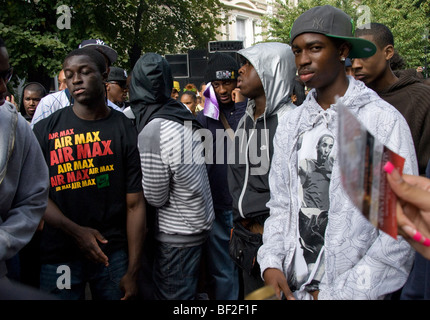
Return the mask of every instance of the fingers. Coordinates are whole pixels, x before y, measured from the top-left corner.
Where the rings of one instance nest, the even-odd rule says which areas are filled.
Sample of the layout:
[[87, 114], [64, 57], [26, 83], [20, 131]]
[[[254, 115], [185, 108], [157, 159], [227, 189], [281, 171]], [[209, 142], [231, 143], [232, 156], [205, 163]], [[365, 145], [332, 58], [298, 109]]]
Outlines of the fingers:
[[285, 283], [286, 284], [281, 284], [281, 288], [284, 295], [287, 301], [288, 300], [296, 300], [296, 299], [293, 294], [288, 285]]
[[408, 181], [413, 181], [417, 185], [413, 185], [405, 181], [396, 169], [388, 162], [384, 169], [387, 173], [387, 179], [389, 183], [391, 188], [398, 197], [408, 202], [413, 204], [419, 208], [426, 210], [430, 209], [429, 192], [419, 186], [426, 186], [426, 181], [422, 182], [422, 177], [412, 176], [405, 176]]
[[102, 243], [106, 243], [108, 242], [100, 232], [96, 231], [95, 234], [97, 240]]
[[240, 93], [240, 90], [241, 89], [237, 88], [232, 91], [232, 100], [236, 103], [241, 102], [245, 100], [244, 96]]
[[407, 225], [403, 225], [402, 229], [410, 238], [426, 247], [430, 247], [430, 239], [426, 237], [424, 237], [421, 233], [411, 226]]
[[108, 257], [104, 253], [100, 247], [98, 242], [102, 243], [104, 244], [108, 242], [97, 230], [89, 228], [82, 228], [83, 232], [78, 240], [78, 244], [89, 259], [95, 262], [104, 264], [105, 266], [109, 266]]
[[[102, 263], [106, 266], [108, 266], [109, 265], [108, 260], [108, 258], [101, 249], [97, 243], [95, 243], [94, 250], [96, 260]], [[97, 231], [96, 230], [95, 235], [96, 238], [99, 242], [103, 243], [107, 243], [108, 241]]]
[[293, 294], [288, 285], [287, 281], [283, 272], [278, 269], [273, 268], [269, 268], [264, 271], [264, 272], [263, 276], [266, 284], [272, 286], [275, 290], [276, 295], [280, 300], [281, 298], [281, 290], [284, 295], [284, 297], [288, 300], [296, 300]]
[[427, 178], [422, 176], [418, 176], [403, 174], [405, 175], [402, 175], [403, 180], [412, 185], [420, 188], [425, 191], [430, 192], [430, 179]]

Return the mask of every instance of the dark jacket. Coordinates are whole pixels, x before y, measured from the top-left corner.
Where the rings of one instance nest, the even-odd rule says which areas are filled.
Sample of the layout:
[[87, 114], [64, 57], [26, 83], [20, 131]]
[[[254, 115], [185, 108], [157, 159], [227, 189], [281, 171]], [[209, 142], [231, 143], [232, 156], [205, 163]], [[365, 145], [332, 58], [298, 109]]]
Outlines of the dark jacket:
[[[206, 164], [210, 184], [214, 207], [215, 210], [231, 210], [232, 204], [232, 199], [228, 189], [227, 176], [227, 149], [229, 141], [228, 138], [224, 139], [223, 150], [217, 150], [217, 142], [216, 138], [218, 129], [218, 133], [225, 129], [221, 121], [205, 116], [203, 112], [199, 112], [197, 118], [204, 128], [210, 130], [213, 136], [213, 157], [211, 162]], [[246, 101], [234, 104], [229, 107], [220, 108], [220, 112], [223, 112], [232, 130], [235, 131], [240, 120], [244, 115], [246, 107]], [[222, 164], [218, 157], [221, 153], [223, 152]]]
[[228, 183], [233, 202], [233, 212], [235, 221], [247, 218], [268, 217], [269, 211], [266, 205], [270, 198], [270, 194], [268, 178], [273, 151], [273, 139], [280, 117], [296, 107], [291, 100], [291, 95], [293, 91], [296, 68], [292, 51], [288, 45], [273, 42], [258, 44], [249, 48], [240, 50], [238, 53], [248, 60], [256, 70], [261, 80], [266, 96], [266, 108], [264, 114], [254, 121], [255, 100], [248, 100], [247, 109], [236, 130], [236, 142], [233, 149], [229, 150], [235, 157], [234, 163], [228, 165]]
[[[430, 260], [426, 259], [420, 253], [416, 253], [413, 267], [410, 273], [407, 281], [402, 290], [400, 298], [402, 300], [430, 300]], [[426, 177], [430, 179], [430, 162], [429, 160], [426, 172]]]
[[423, 84], [421, 80], [415, 76], [405, 73], [397, 74], [400, 79], [396, 83], [389, 87], [378, 93], [383, 99], [395, 107], [405, 118], [410, 128], [413, 139], [418, 161], [420, 175], [425, 175], [425, 171], [427, 163], [430, 158], [430, 86]]

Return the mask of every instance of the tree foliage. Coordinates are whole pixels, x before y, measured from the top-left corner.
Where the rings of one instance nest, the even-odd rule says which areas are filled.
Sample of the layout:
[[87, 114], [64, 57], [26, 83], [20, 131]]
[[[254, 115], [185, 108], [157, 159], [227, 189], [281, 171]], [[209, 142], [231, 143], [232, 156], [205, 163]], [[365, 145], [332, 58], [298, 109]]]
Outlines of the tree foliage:
[[[337, 7], [349, 14], [354, 21], [357, 27], [363, 24], [371, 22], [378, 22], [387, 25], [391, 30], [394, 36], [395, 42], [395, 48], [405, 61], [407, 67], [415, 68], [424, 64], [425, 58], [425, 47], [428, 46], [428, 51], [430, 52], [429, 40], [423, 37], [425, 31], [430, 29], [430, 2], [421, 0], [363, 0], [359, 1], [347, 0], [301, 0], [296, 8], [289, 5], [289, 1], [276, 0], [277, 14], [266, 18], [265, 21], [269, 30], [267, 35], [278, 41], [289, 43], [290, 37], [290, 31], [294, 21], [301, 14], [312, 7], [327, 4]], [[426, 58], [430, 61], [428, 53]]]
[[[217, 27], [224, 21], [219, 18], [223, 8], [219, 0], [160, 0], [156, 1], [146, 0], [0, 0], [0, 36], [5, 40], [9, 53], [11, 62], [17, 75], [30, 81], [39, 81], [46, 84], [47, 79], [57, 74], [61, 68], [61, 64], [66, 54], [77, 47], [84, 39], [102, 39], [119, 53], [117, 65], [130, 70], [143, 52], [172, 53], [179, 53], [195, 48], [206, 48], [208, 41], [215, 39]], [[62, 18], [62, 13], [57, 13], [57, 8], [64, 5], [71, 10], [70, 28], [59, 28], [58, 20]]]

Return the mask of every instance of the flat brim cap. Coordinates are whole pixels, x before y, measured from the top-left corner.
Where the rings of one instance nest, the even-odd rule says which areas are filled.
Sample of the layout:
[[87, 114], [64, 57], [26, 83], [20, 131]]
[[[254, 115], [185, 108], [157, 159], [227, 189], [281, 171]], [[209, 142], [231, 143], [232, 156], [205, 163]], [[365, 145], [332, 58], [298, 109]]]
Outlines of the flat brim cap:
[[107, 56], [110, 61], [111, 65], [112, 64], [117, 60], [118, 56], [117, 52], [112, 48], [109, 46], [105, 44], [105, 42], [99, 39], [88, 39], [90, 40], [85, 40], [80, 43], [79, 48], [84, 48], [84, 47], [97, 49], [98, 50], [102, 52], [105, 56]]
[[126, 71], [126, 70], [123, 69], [118, 67], [110, 67], [110, 70], [107, 81], [117, 81], [126, 82], [127, 80], [128, 75]]
[[298, 35], [305, 33], [317, 33], [322, 34], [328, 37], [343, 39], [351, 44], [351, 49], [348, 56], [350, 58], [365, 58], [374, 55], [376, 51], [376, 46], [370, 41], [363, 39], [354, 37], [354, 26], [353, 21], [346, 13], [339, 9], [329, 5], [313, 7], [305, 12], [296, 19], [290, 33], [290, 42], [291, 44]]

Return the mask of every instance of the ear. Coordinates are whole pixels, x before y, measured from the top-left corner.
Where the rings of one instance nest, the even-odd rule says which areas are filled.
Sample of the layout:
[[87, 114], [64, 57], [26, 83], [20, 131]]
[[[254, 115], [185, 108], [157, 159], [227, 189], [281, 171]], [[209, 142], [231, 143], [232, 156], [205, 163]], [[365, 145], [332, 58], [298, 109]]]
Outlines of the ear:
[[393, 45], [390, 44], [386, 46], [383, 51], [385, 56], [385, 59], [388, 61], [392, 58], [395, 52]]
[[102, 75], [104, 83], [105, 82], [107, 81], [108, 76], [110, 72], [110, 68], [108, 66], [106, 70]]
[[351, 44], [347, 42], [343, 42], [339, 47], [339, 56], [340, 60], [345, 61], [345, 60], [348, 56], [351, 48]]

